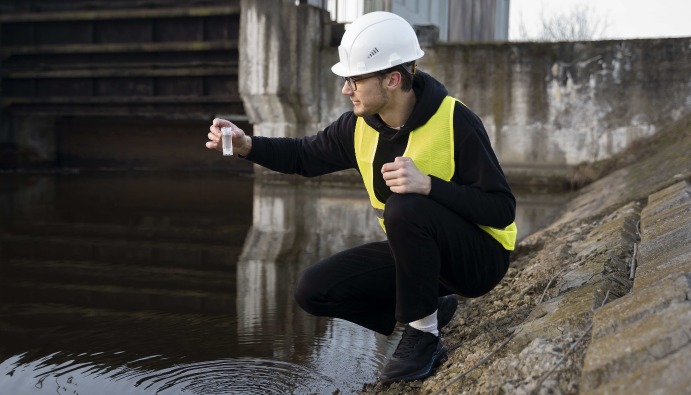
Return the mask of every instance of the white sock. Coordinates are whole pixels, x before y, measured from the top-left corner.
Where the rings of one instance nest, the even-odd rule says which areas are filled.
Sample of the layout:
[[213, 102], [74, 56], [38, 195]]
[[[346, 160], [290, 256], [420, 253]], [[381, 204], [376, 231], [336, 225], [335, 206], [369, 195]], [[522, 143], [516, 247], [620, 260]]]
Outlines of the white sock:
[[437, 328], [438, 324], [437, 317], [437, 310], [431, 314], [423, 318], [409, 323], [410, 326], [418, 330], [431, 333], [438, 337], [439, 333]]

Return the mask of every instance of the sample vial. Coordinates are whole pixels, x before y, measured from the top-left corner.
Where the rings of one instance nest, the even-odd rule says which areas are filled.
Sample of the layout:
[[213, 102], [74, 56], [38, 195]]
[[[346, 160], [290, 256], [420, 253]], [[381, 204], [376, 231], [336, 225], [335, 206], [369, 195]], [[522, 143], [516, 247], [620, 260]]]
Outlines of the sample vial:
[[233, 156], [232, 136], [231, 127], [221, 127], [222, 135], [222, 147], [224, 156]]

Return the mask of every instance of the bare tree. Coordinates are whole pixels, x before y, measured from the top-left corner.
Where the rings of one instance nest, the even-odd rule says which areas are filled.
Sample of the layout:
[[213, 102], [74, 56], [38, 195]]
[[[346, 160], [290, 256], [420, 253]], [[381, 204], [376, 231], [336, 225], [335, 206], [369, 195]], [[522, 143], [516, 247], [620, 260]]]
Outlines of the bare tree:
[[583, 4], [576, 4], [572, 8], [568, 9], [563, 12], [550, 16], [546, 16], [542, 11], [540, 19], [541, 28], [536, 34], [532, 35], [529, 33], [521, 13], [518, 27], [519, 33], [519, 39], [523, 40], [538, 41], [582, 41], [595, 40], [604, 37], [609, 24], [606, 15], [602, 16], [596, 13], [595, 9]]

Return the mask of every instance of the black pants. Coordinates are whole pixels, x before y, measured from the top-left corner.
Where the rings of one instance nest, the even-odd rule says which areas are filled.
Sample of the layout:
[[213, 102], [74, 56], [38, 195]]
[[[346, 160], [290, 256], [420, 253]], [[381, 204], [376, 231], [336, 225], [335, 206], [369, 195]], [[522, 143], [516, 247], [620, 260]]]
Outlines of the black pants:
[[504, 277], [509, 265], [509, 252], [488, 234], [451, 211], [425, 196], [414, 194], [394, 194], [387, 201], [384, 217], [388, 241], [370, 243], [340, 252], [309, 267], [301, 273], [295, 288], [295, 297], [298, 304], [310, 314], [344, 319], [385, 335], [391, 334], [397, 322], [407, 323], [427, 316], [436, 310], [439, 296], [454, 294], [470, 297], [478, 297], [490, 291]]

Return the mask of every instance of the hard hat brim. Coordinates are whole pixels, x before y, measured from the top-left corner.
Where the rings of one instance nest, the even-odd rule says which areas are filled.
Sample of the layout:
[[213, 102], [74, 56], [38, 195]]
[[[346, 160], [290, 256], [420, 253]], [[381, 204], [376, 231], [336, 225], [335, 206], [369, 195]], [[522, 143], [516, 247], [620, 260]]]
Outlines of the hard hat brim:
[[408, 22], [398, 15], [389, 12], [375, 11], [361, 16], [355, 20], [345, 32], [341, 40], [341, 44], [338, 48], [339, 56], [339, 62], [332, 66], [332, 72], [341, 77], [350, 77], [383, 70], [421, 58], [424, 54], [420, 47], [416, 32]]
[[350, 73], [349, 72], [349, 68], [344, 66], [341, 62], [334, 64], [331, 69], [333, 73], [341, 77], [349, 77], [355, 75]]

